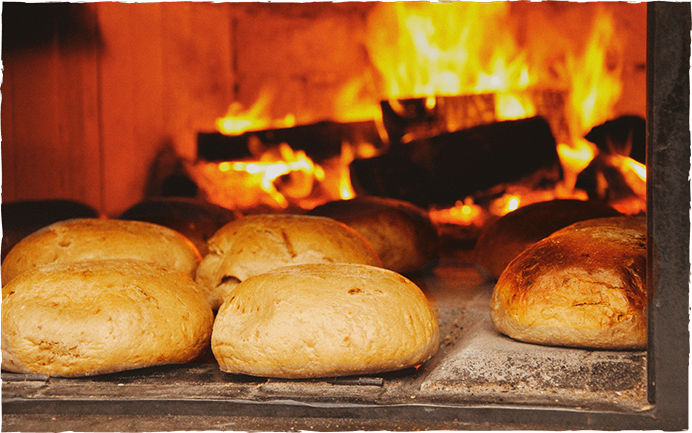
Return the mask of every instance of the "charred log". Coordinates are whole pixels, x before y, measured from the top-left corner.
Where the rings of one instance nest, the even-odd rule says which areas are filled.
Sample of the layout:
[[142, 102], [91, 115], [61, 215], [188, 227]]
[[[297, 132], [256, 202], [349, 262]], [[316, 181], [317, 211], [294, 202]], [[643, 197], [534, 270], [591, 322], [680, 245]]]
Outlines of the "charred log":
[[645, 165], [646, 145], [646, 121], [642, 118], [638, 116], [623, 116], [606, 122], [593, 128], [585, 137], [588, 140], [596, 145], [600, 151], [609, 154], [616, 154], [629, 157]]
[[592, 200], [604, 200], [612, 203], [616, 203], [628, 200], [644, 199], [646, 195], [646, 180], [636, 175], [630, 166], [623, 164], [624, 158], [619, 155], [602, 153], [596, 156], [584, 170], [577, 176], [576, 188], [584, 190]]
[[313, 160], [320, 161], [340, 155], [343, 142], [347, 142], [353, 144], [370, 143], [379, 149], [383, 144], [374, 121], [350, 122], [344, 123], [329, 121], [324, 121], [306, 125], [300, 125], [288, 128], [280, 128], [246, 132], [238, 135], [226, 135], [219, 132], [202, 132], [197, 135], [197, 153], [198, 157], [208, 161], [221, 161], [238, 160], [259, 156], [256, 147], [269, 148], [284, 143], [288, 144], [292, 149], [305, 151]]
[[496, 121], [496, 106], [494, 93], [453, 96], [435, 96], [433, 105], [429, 105], [429, 98], [415, 98], [381, 101], [381, 106], [383, 126], [387, 132], [389, 141], [394, 145], [427, 138], [443, 133], [456, 131]]
[[356, 160], [350, 166], [352, 182], [357, 193], [403, 199], [425, 208], [435, 205], [452, 205], [458, 200], [477, 192], [486, 190], [499, 184], [518, 180], [542, 168], [559, 165], [555, 139], [548, 123], [541, 116], [520, 120], [491, 123], [428, 138], [393, 147], [387, 153], [373, 158]]

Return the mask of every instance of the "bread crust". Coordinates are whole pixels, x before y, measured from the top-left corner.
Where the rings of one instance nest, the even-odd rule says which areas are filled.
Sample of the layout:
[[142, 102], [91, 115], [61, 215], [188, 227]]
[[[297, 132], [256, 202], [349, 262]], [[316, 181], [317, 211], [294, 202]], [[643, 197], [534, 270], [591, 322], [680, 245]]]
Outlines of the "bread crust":
[[579, 223], [561, 230], [529, 247], [513, 260], [501, 275], [494, 289], [491, 304], [491, 316], [497, 330], [515, 339], [538, 344], [606, 349], [644, 349], [647, 343], [647, 315], [648, 293], [646, 287], [646, 232], [640, 222], [630, 217], [618, 217]]
[[135, 260], [122, 259], [85, 262], [50, 264], [22, 273], [3, 288], [2, 313], [2, 368], [8, 371], [70, 377], [100, 374], [171, 363], [181, 363], [193, 360], [209, 347], [214, 315], [206, 300], [205, 294], [188, 275], [151, 263]]
[[319, 215], [329, 217], [345, 223], [359, 232], [372, 244], [382, 261], [385, 268], [407, 275], [413, 275], [421, 272], [423, 268], [437, 257], [439, 252], [439, 239], [437, 231], [424, 210], [410, 203], [400, 200], [369, 196], [363, 196], [352, 199], [329, 202], [319, 206], [310, 211], [310, 215]]
[[382, 262], [373, 247], [365, 238], [352, 228], [331, 218], [313, 216], [283, 215], [255, 215], [243, 217], [224, 226], [208, 241], [209, 252], [202, 260], [196, 274], [196, 281], [209, 291], [209, 299], [213, 308], [217, 309], [228, 294], [241, 282], [248, 278], [286, 265], [310, 263], [356, 263], [377, 266], [382, 266]]
[[247, 279], [236, 288], [218, 311], [212, 336], [212, 350], [222, 370], [231, 373], [284, 378], [304, 378], [367, 374], [401, 369], [418, 365], [430, 359], [437, 351], [439, 344], [439, 331], [436, 316], [428, 300], [418, 287], [400, 274], [382, 268], [355, 264], [309, 264], [289, 266]]
[[524, 249], [558, 230], [580, 221], [598, 218], [620, 216], [619, 212], [604, 203], [593, 201], [587, 201], [568, 199], [560, 199], [537, 203], [523, 207], [509, 213], [489, 224], [483, 231], [476, 244], [474, 261], [494, 279], [498, 279], [500, 275], [511, 261], [521, 253]]
[[92, 260], [115, 259], [136, 259], [155, 263], [184, 272], [193, 278], [201, 257], [199, 252], [192, 242], [181, 234], [169, 228], [146, 222], [91, 218], [64, 221], [47, 226], [20, 241], [8, 254], [2, 264], [2, 280], [3, 286], [23, 272], [50, 263], [65, 263]]

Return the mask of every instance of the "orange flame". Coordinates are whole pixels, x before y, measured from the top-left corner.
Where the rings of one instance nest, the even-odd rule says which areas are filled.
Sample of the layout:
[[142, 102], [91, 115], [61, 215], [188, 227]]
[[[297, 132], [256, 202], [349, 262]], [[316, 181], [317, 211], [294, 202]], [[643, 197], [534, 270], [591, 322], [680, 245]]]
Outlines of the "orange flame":
[[264, 88], [257, 99], [250, 108], [244, 109], [243, 105], [236, 101], [230, 105], [226, 114], [222, 117], [216, 120], [216, 125], [219, 132], [228, 135], [239, 135], [246, 131], [267, 129], [269, 128], [290, 127], [295, 125], [295, 116], [292, 114], [288, 114], [282, 119], [273, 119], [270, 114], [269, 107], [273, 98], [273, 92], [268, 88]]
[[[386, 93], [389, 98], [435, 95], [455, 95], [467, 92], [478, 92], [507, 89], [508, 84], [516, 84], [519, 80], [508, 80], [506, 76], [524, 73], [523, 63], [514, 61], [517, 49], [512, 37], [504, 28], [510, 5], [506, 2], [480, 4], [473, 2], [436, 3], [413, 2], [380, 3], [377, 10], [370, 14], [368, 48], [377, 69], [386, 80]], [[486, 44], [491, 39], [495, 44]], [[393, 45], [392, 38], [397, 38]]]

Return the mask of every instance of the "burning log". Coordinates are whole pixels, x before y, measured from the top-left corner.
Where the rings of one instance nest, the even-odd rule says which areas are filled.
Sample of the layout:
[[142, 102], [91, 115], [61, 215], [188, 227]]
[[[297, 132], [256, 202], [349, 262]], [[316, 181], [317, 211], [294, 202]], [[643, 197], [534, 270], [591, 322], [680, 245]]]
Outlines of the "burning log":
[[409, 142], [426, 138], [448, 132], [456, 131], [496, 121], [496, 110], [495, 95], [490, 93], [453, 96], [437, 96], [433, 98], [415, 98], [381, 101], [381, 107], [383, 124], [391, 143]]
[[601, 152], [608, 154], [616, 154], [630, 157], [640, 163], [645, 164], [646, 145], [646, 121], [642, 118], [638, 116], [622, 116], [606, 122], [593, 128], [584, 138], [595, 144]]
[[199, 157], [207, 161], [221, 161], [240, 160], [257, 156], [257, 152], [253, 147], [259, 144], [263, 147], [277, 146], [283, 143], [288, 144], [293, 150], [302, 150], [313, 159], [319, 161], [341, 155], [342, 143], [347, 142], [352, 144], [369, 143], [379, 149], [383, 144], [374, 121], [348, 122], [344, 123], [329, 121], [324, 121], [306, 125], [300, 125], [288, 128], [280, 128], [255, 131], [248, 131], [238, 135], [231, 136], [216, 132], [206, 132], [198, 133], [197, 140], [197, 152]]
[[393, 100], [386, 100], [381, 102], [382, 121], [390, 143], [394, 145], [427, 138], [444, 133], [453, 132], [499, 121], [527, 117], [532, 113], [545, 119], [549, 124], [558, 142], [569, 141], [569, 127], [565, 116], [566, 94], [560, 90], [540, 88], [532, 88], [511, 93], [480, 93], [446, 96], [423, 97]]
[[616, 154], [601, 153], [595, 157], [587, 167], [578, 175], [576, 187], [586, 191], [590, 199], [606, 201], [623, 214], [637, 214], [646, 210], [646, 167], [632, 158]]
[[519, 120], [491, 123], [394, 146], [385, 154], [369, 159], [357, 159], [350, 164], [351, 177], [356, 193], [396, 198], [408, 201], [425, 208], [435, 205], [450, 205], [465, 197], [503, 183], [516, 181], [542, 168], [559, 165], [556, 142], [549, 125], [541, 116]]

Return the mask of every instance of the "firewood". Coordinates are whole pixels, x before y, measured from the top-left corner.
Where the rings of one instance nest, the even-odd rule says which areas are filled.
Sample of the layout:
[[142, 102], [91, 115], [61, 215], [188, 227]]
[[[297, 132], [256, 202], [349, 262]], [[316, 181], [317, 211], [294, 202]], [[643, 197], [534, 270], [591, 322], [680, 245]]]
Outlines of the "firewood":
[[432, 205], [453, 205], [456, 201], [499, 184], [518, 180], [542, 168], [549, 167], [559, 164], [555, 139], [548, 123], [541, 116], [524, 119], [491, 123], [394, 146], [387, 153], [373, 158], [354, 160], [350, 166], [352, 182], [357, 193], [402, 199], [426, 208]]
[[322, 161], [340, 155], [343, 141], [355, 145], [362, 143], [369, 143], [380, 149], [383, 145], [374, 121], [347, 122], [323, 121], [315, 123], [290, 127], [252, 131], [248, 131], [238, 135], [227, 135], [217, 132], [203, 132], [197, 134], [197, 156], [207, 161], [224, 161], [237, 160], [259, 156], [252, 145], [253, 141], [261, 144], [263, 148], [269, 148], [284, 143], [288, 144], [293, 150], [302, 150], [315, 161]]

